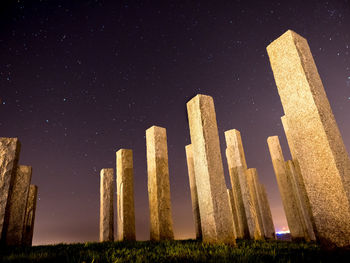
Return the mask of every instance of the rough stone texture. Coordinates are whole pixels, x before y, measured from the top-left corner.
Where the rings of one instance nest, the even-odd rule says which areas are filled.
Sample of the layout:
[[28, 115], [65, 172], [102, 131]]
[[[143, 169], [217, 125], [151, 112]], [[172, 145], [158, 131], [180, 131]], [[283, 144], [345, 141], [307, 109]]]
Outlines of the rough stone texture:
[[114, 241], [114, 215], [113, 211], [114, 195], [114, 168], [106, 168], [101, 170], [100, 175], [100, 233], [100, 242], [107, 241]]
[[14, 181], [19, 156], [20, 148], [20, 141], [16, 138], [0, 138], [0, 238], [1, 242], [5, 242], [5, 235], [8, 223], [9, 218], [9, 214], [7, 212], [7, 208], [9, 204], [9, 195], [11, 192]]
[[302, 221], [300, 213], [293, 189], [291, 180], [291, 176], [287, 169], [286, 165], [282, 151], [279, 141], [278, 136], [272, 136], [267, 139], [269, 149], [272, 161], [273, 166], [277, 181], [283, 205], [291, 236], [293, 240], [301, 239], [301, 240], [305, 238], [305, 235]]
[[312, 211], [318, 239], [322, 244], [330, 246], [350, 246], [350, 160], [337, 125], [306, 39], [289, 30], [267, 47], [268, 54], [282, 104], [290, 129], [290, 134], [297, 159], [301, 170]]
[[261, 196], [263, 212], [262, 214], [264, 227], [264, 237], [268, 239], [276, 239], [275, 229], [274, 226], [271, 211], [266, 190], [263, 184], [259, 184], [259, 191]]
[[200, 211], [203, 241], [205, 242], [235, 244], [235, 238], [232, 219], [227, 193], [220, 147], [216, 117], [213, 99], [209, 96], [203, 95], [197, 95], [187, 103], [187, 108], [191, 140], [193, 148], [194, 164], [198, 194], [199, 206]]
[[9, 221], [6, 233], [5, 241], [7, 245], [21, 245], [22, 241], [22, 237], [25, 217], [27, 201], [32, 173], [32, 167], [20, 165], [18, 166], [10, 199], [10, 203], [8, 207], [9, 217]]
[[198, 200], [197, 185], [196, 187], [195, 174], [194, 167], [193, 154], [192, 145], [187, 145], [185, 148], [186, 154], [188, 171], [190, 188], [191, 192], [192, 209], [194, 222], [195, 227], [196, 239], [202, 239], [202, 235], [201, 224], [199, 207]]
[[128, 149], [121, 149], [116, 153], [117, 173], [117, 232], [118, 240], [136, 240], [135, 227], [135, 220], [134, 197], [134, 186], [133, 163], [133, 154], [132, 150]]
[[256, 168], [251, 168], [246, 170], [246, 174], [250, 188], [251, 193], [252, 197], [253, 205], [255, 208], [259, 226], [261, 234], [259, 238], [259, 239], [263, 239], [264, 235], [264, 227], [262, 217], [262, 201], [259, 194], [258, 189], [259, 185], [258, 176]]
[[252, 197], [250, 194], [249, 186], [245, 172], [247, 166], [243, 146], [241, 136], [239, 131], [235, 129], [225, 131], [225, 137], [227, 146], [226, 153], [227, 160], [230, 177], [232, 188], [237, 196], [238, 215], [239, 221], [242, 225], [243, 234], [243, 238], [260, 239], [261, 235], [261, 230], [259, 226], [258, 220], [255, 208], [252, 204]]
[[[315, 240], [314, 231], [313, 233], [312, 225], [308, 226], [307, 224], [308, 222], [306, 217], [305, 219], [305, 215], [303, 212], [303, 205], [301, 197], [300, 189], [299, 185], [297, 181], [297, 172], [295, 168], [295, 166], [292, 160], [288, 160], [287, 162], [286, 160], [286, 166], [288, 171], [290, 175], [293, 191], [295, 194], [296, 201], [298, 205], [298, 209], [299, 209], [305, 234], [305, 239], [306, 241]], [[309, 226], [310, 227], [312, 228], [310, 230]]]
[[168, 156], [167, 142], [166, 129], [161, 127], [153, 126], [146, 130], [147, 158], [148, 184], [149, 203], [150, 215], [150, 240], [170, 240], [174, 239], [171, 203], [170, 184], [169, 179]]
[[234, 229], [234, 233], [237, 238], [243, 238], [238, 236], [237, 232], [239, 231], [238, 219], [236, 205], [235, 207], [236, 202], [235, 202], [232, 189], [227, 189], [227, 191], [229, 203], [230, 210], [232, 218]]
[[308, 197], [307, 195], [303, 178], [301, 174], [301, 170], [297, 159], [296, 158], [295, 150], [293, 144], [290, 134], [289, 128], [286, 117], [284, 115], [281, 119], [286, 136], [293, 161], [294, 167], [295, 172], [293, 177], [297, 185], [298, 193], [298, 197], [300, 204], [301, 210], [307, 231], [310, 240], [316, 240], [315, 232], [314, 231], [315, 227], [313, 218], [311, 208]]
[[36, 208], [37, 199], [38, 191], [38, 187], [35, 185], [30, 185], [28, 197], [26, 207], [25, 219], [24, 222], [22, 240], [22, 245], [29, 246], [31, 246], [33, 237], [34, 227]]

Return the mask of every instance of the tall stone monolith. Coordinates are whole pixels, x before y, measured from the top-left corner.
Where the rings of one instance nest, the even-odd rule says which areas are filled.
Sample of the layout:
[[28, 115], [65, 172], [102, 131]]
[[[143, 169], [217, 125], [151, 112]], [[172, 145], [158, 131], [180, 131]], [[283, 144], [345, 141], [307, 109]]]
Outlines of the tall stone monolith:
[[196, 239], [202, 239], [202, 235], [201, 224], [199, 207], [198, 200], [198, 196], [196, 183], [195, 176], [194, 166], [193, 155], [192, 145], [190, 144], [185, 147], [187, 163], [188, 172], [190, 188], [192, 205], [192, 210], [194, 222], [195, 227]]
[[264, 234], [265, 238], [270, 239], [275, 239], [276, 237], [275, 230], [272, 217], [270, 206], [268, 199], [268, 198], [265, 187], [264, 185], [260, 183], [259, 186], [259, 191], [261, 196], [262, 204], [262, 216], [264, 228]]
[[9, 216], [7, 212], [9, 204], [9, 197], [11, 193], [15, 177], [18, 160], [19, 156], [20, 148], [20, 141], [16, 138], [0, 138], [0, 238], [1, 242], [5, 243], [5, 235], [8, 224]]
[[246, 174], [248, 181], [252, 198], [252, 203], [255, 208], [256, 214], [258, 221], [259, 226], [261, 233], [259, 239], [263, 239], [264, 237], [264, 227], [262, 217], [262, 201], [258, 191], [259, 182], [258, 178], [257, 169], [255, 168], [251, 168], [246, 170]]
[[295, 171], [294, 173], [294, 179], [298, 189], [298, 200], [299, 200], [303, 218], [305, 222], [305, 226], [307, 229], [308, 235], [310, 238], [310, 240], [316, 240], [315, 231], [314, 232], [315, 227], [310, 204], [305, 187], [305, 186], [298, 160], [296, 159], [296, 155], [291, 136], [290, 135], [289, 127], [285, 115], [281, 119], [287, 140], [292, 158], [294, 169], [291, 170]]
[[121, 149], [116, 153], [117, 173], [117, 232], [118, 240], [136, 240], [135, 227], [135, 220], [134, 197], [134, 186], [133, 163], [133, 154], [132, 150], [128, 149]]
[[267, 140], [273, 166], [277, 181], [288, 225], [292, 239], [296, 240], [300, 239], [301, 240], [305, 239], [305, 234], [303, 226], [303, 222], [301, 216], [296, 198], [293, 189], [291, 180], [291, 176], [287, 169], [278, 136], [270, 136]]
[[100, 236], [100, 242], [109, 241], [114, 241], [114, 213], [113, 209], [114, 195], [114, 168], [103, 168], [100, 173], [100, 232], [99, 230]]
[[229, 203], [230, 210], [232, 218], [234, 229], [234, 233], [237, 238], [243, 238], [238, 235], [240, 235], [239, 233], [240, 227], [238, 223], [237, 209], [235, 200], [234, 199], [233, 193], [232, 189], [227, 189], [227, 191]]
[[35, 185], [30, 185], [28, 197], [26, 204], [26, 209], [22, 238], [22, 245], [29, 246], [33, 245], [32, 244], [34, 229], [35, 216], [37, 203], [38, 189], [39, 188]]
[[12, 246], [17, 245], [21, 245], [22, 241], [23, 230], [26, 210], [27, 201], [29, 192], [30, 183], [32, 175], [32, 167], [28, 166], [21, 165], [17, 167], [13, 188], [11, 194], [10, 200], [10, 204], [8, 208], [9, 216], [9, 221], [6, 233], [5, 244]]
[[247, 168], [246, 160], [240, 132], [236, 129], [232, 129], [225, 132], [226, 145], [227, 145], [226, 154], [232, 189], [234, 189], [237, 196], [238, 212], [238, 216], [241, 220], [242, 227], [243, 233], [243, 238], [260, 239], [262, 230], [260, 228], [255, 208], [252, 204], [252, 197], [250, 193], [249, 186], [245, 172]]
[[174, 239], [171, 203], [170, 184], [169, 179], [168, 156], [167, 142], [166, 129], [161, 127], [153, 126], [146, 130], [147, 160], [148, 182], [149, 207], [150, 211], [150, 239], [155, 241], [164, 240], [170, 240]]
[[216, 117], [213, 99], [209, 96], [203, 95], [197, 95], [187, 103], [187, 108], [189, 123], [191, 141], [193, 149], [194, 163], [196, 182], [197, 188], [202, 230], [203, 242], [235, 244], [235, 238], [232, 219], [230, 211], [226, 185], [224, 175]]
[[306, 39], [289, 30], [269, 45], [267, 50], [276, 83], [289, 128], [296, 156], [301, 170], [310, 204], [315, 226], [316, 236], [321, 243], [327, 246], [350, 246], [350, 160], [337, 125]]

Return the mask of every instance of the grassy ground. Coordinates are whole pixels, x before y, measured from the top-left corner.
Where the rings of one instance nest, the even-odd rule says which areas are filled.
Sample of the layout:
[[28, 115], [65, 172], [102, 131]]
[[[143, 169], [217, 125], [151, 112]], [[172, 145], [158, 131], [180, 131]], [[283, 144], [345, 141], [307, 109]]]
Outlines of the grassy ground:
[[329, 251], [321, 250], [316, 244], [294, 243], [282, 241], [254, 242], [255, 241], [238, 240], [236, 249], [225, 245], [211, 245], [192, 240], [186, 240], [184, 241], [158, 242], [141, 241], [135, 242], [116, 242], [73, 244], [64, 244], [48, 246], [37, 246], [30, 248], [0, 248], [0, 262], [83, 262], [87, 263], [108, 262], [335, 262], [350, 262], [350, 250], [337, 250]]

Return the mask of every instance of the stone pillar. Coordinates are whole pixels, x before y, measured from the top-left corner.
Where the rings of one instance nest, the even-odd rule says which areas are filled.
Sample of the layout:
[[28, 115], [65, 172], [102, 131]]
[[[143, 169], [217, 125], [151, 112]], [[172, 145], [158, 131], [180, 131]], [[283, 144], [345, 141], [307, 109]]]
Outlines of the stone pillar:
[[21, 245], [22, 241], [23, 228], [24, 224], [26, 209], [27, 202], [30, 184], [31, 179], [32, 175], [32, 167], [20, 165], [18, 166], [10, 199], [10, 204], [8, 208], [9, 216], [9, 221], [6, 233], [6, 244], [12, 246], [17, 245]]
[[261, 212], [262, 206], [262, 202], [260, 196], [258, 192], [258, 184], [259, 186], [258, 176], [256, 168], [251, 168], [246, 170], [246, 174], [252, 198], [252, 203], [255, 208], [256, 214], [258, 220], [258, 224], [260, 229], [260, 237], [257, 238], [259, 239], [263, 239], [264, 235], [264, 227], [262, 219], [262, 210]]
[[298, 161], [296, 158], [295, 150], [293, 144], [290, 134], [289, 128], [286, 117], [284, 115], [281, 119], [286, 136], [293, 161], [292, 161], [294, 167], [290, 166], [294, 174], [293, 178], [296, 184], [298, 191], [298, 201], [299, 201], [302, 214], [305, 225], [309, 238], [314, 241], [316, 240], [315, 232], [314, 231], [315, 227], [309, 200], [306, 191], [304, 182]]
[[290, 130], [290, 134], [303, 177], [313, 216], [317, 238], [323, 244], [327, 246], [350, 246], [350, 160], [329, 103], [306, 39], [289, 30], [268, 46], [267, 50], [280, 97]]
[[203, 242], [235, 244], [235, 238], [232, 219], [230, 214], [229, 205], [222, 161], [220, 147], [216, 117], [213, 99], [209, 96], [203, 95], [197, 95], [187, 103], [187, 108], [191, 140], [193, 149], [194, 163], [200, 213], [203, 239]]
[[9, 218], [9, 214], [7, 212], [9, 204], [9, 197], [11, 193], [16, 171], [19, 156], [20, 148], [20, 141], [16, 138], [0, 138], [0, 240], [5, 243], [6, 232]]
[[202, 239], [202, 235], [201, 224], [199, 207], [198, 200], [198, 196], [196, 183], [195, 178], [194, 164], [193, 157], [192, 145], [190, 144], [185, 147], [187, 162], [189, 181], [191, 193], [192, 208], [194, 223], [195, 227], [196, 239], [200, 240]]
[[114, 219], [113, 221], [114, 215], [113, 211], [114, 193], [114, 168], [106, 168], [101, 170], [100, 175], [100, 242], [109, 241], [114, 241]]
[[26, 209], [22, 238], [22, 244], [26, 246], [31, 246], [32, 244], [35, 217], [36, 209], [37, 198], [38, 192], [38, 187], [35, 185], [30, 185], [28, 197], [26, 204]]
[[117, 173], [117, 224], [118, 240], [136, 240], [135, 227], [134, 190], [133, 159], [133, 154], [132, 150], [126, 149], [121, 149], [116, 153]]
[[233, 193], [232, 189], [227, 189], [227, 191], [229, 203], [230, 210], [232, 218], [233, 224], [234, 233], [237, 238], [242, 238], [236, 233], [240, 231], [240, 227], [238, 223], [237, 209], [235, 200], [234, 199]]
[[300, 213], [293, 189], [291, 181], [290, 174], [287, 169], [281, 147], [279, 141], [278, 136], [272, 136], [267, 139], [269, 149], [272, 161], [273, 166], [282, 200], [283, 206], [288, 224], [292, 239], [296, 240], [305, 238], [305, 235], [303, 227]]
[[270, 206], [265, 188], [263, 184], [259, 184], [259, 191], [261, 196], [262, 202], [262, 206], [263, 210], [262, 214], [264, 229], [264, 234], [265, 238], [270, 239], [276, 239], [275, 229], [274, 226], [271, 211]]
[[168, 156], [167, 142], [166, 129], [161, 127], [153, 126], [146, 130], [147, 160], [148, 182], [149, 205], [150, 213], [150, 239], [155, 241], [164, 240], [170, 240], [174, 239], [171, 203], [170, 184], [169, 179]]
[[242, 225], [243, 231], [243, 238], [260, 239], [261, 235], [261, 230], [259, 226], [257, 215], [255, 208], [252, 204], [252, 196], [251, 196], [247, 179], [245, 172], [247, 170], [247, 166], [241, 136], [239, 131], [235, 129], [225, 131], [225, 137], [227, 146], [226, 153], [227, 160], [230, 177], [232, 188], [237, 195], [238, 211], [238, 217], [241, 218]]

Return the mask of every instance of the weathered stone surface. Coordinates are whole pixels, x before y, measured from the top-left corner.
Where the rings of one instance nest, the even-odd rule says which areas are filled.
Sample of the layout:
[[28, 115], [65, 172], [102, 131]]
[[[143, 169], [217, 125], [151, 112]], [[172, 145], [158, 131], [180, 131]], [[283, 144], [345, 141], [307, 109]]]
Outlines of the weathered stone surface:
[[114, 197], [114, 168], [106, 168], [101, 170], [100, 175], [100, 242], [107, 241], [114, 241], [114, 213], [113, 209]]
[[329, 103], [310, 50], [306, 40], [294, 32], [290, 30], [266, 47], [282, 104], [288, 122], [297, 160], [301, 169], [313, 216], [318, 239], [322, 244], [332, 246], [350, 246], [350, 160]]
[[286, 117], [284, 115], [281, 119], [284, 129], [288, 143], [291, 154], [295, 172], [293, 178], [297, 186], [298, 192], [298, 201], [300, 202], [300, 206], [303, 217], [307, 231], [310, 240], [316, 240], [314, 229], [314, 223], [311, 209], [308, 197], [307, 195], [303, 178], [301, 174], [301, 170], [298, 161], [296, 157], [295, 151], [292, 140], [290, 135], [289, 128]]
[[148, 184], [149, 203], [150, 215], [150, 240], [170, 240], [174, 239], [171, 203], [170, 184], [169, 179], [168, 156], [167, 142], [166, 129], [161, 127], [153, 126], [146, 130], [147, 158]]
[[16, 172], [16, 168], [18, 161], [20, 149], [20, 141], [16, 138], [0, 138], [0, 238], [2, 242], [5, 242], [5, 235], [8, 223], [9, 218], [9, 214], [7, 212], [7, 208], [9, 204], [9, 196], [11, 192]]
[[225, 131], [225, 136], [227, 147], [226, 154], [232, 189], [234, 189], [237, 196], [238, 216], [242, 225], [243, 234], [243, 238], [260, 239], [261, 235], [261, 230], [259, 226], [257, 215], [255, 208], [252, 204], [252, 196], [251, 196], [247, 179], [245, 172], [247, 168], [247, 166], [243, 146], [241, 136], [239, 131], [235, 129]]
[[246, 174], [252, 197], [253, 205], [255, 208], [261, 235], [260, 235], [259, 239], [263, 239], [264, 235], [264, 227], [262, 219], [262, 203], [258, 190], [259, 181], [258, 180], [258, 176], [256, 168], [251, 168], [246, 170]]
[[299, 185], [297, 181], [297, 177], [298, 177], [296, 168], [295, 167], [294, 163], [292, 160], [288, 160], [287, 162], [286, 160], [286, 166], [290, 176], [293, 189], [300, 213], [302, 221], [305, 234], [305, 237], [306, 241], [314, 240], [316, 239], [312, 228], [312, 225], [308, 226], [307, 224], [308, 222], [306, 217], [305, 219], [305, 215], [303, 212], [304, 207], [302, 202], [300, 189]]
[[187, 107], [191, 140], [193, 151], [196, 182], [197, 187], [203, 239], [204, 242], [235, 244], [235, 239], [232, 219], [230, 211], [224, 174], [222, 159], [220, 149], [220, 145], [214, 105], [213, 99], [209, 96], [203, 95], [197, 95], [187, 103]]
[[237, 212], [236, 203], [233, 196], [233, 192], [232, 189], [227, 189], [227, 191], [229, 203], [230, 210], [232, 218], [234, 229], [233, 227], [234, 233], [234, 235], [238, 238], [242, 238], [237, 235], [237, 231], [239, 231], [238, 219]]
[[116, 153], [117, 165], [117, 224], [118, 240], [136, 240], [135, 227], [135, 220], [134, 197], [134, 186], [133, 163], [133, 154], [132, 150], [128, 149], [121, 149]]
[[267, 140], [272, 161], [273, 166], [277, 181], [282, 201], [283, 206], [288, 224], [292, 239], [304, 239], [305, 236], [302, 219], [300, 213], [293, 189], [290, 176], [291, 176], [287, 169], [281, 147], [279, 141], [278, 136], [270, 136]]
[[270, 206], [267, 195], [266, 190], [263, 184], [260, 183], [259, 186], [259, 191], [261, 196], [262, 204], [262, 216], [264, 228], [264, 237], [267, 239], [275, 239], [276, 237], [275, 230], [272, 217]]
[[26, 210], [24, 223], [22, 239], [22, 244], [26, 246], [31, 246], [33, 237], [34, 227], [36, 208], [38, 191], [38, 187], [35, 185], [30, 185], [28, 197], [26, 206]]
[[6, 233], [5, 241], [7, 245], [21, 245], [22, 241], [22, 237], [25, 217], [27, 201], [32, 173], [32, 167], [21, 165], [17, 167], [17, 171], [15, 177], [13, 188], [11, 192], [10, 203], [8, 207], [9, 217], [9, 221]]
[[194, 167], [193, 154], [192, 145], [190, 144], [185, 147], [187, 162], [188, 171], [190, 188], [191, 194], [192, 208], [194, 223], [195, 227], [196, 239], [202, 239], [202, 235], [201, 224], [199, 207], [198, 200], [197, 185], [196, 187], [195, 174]]

